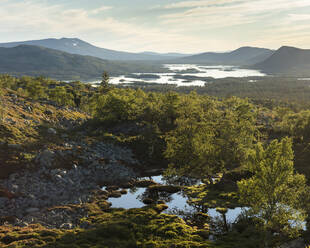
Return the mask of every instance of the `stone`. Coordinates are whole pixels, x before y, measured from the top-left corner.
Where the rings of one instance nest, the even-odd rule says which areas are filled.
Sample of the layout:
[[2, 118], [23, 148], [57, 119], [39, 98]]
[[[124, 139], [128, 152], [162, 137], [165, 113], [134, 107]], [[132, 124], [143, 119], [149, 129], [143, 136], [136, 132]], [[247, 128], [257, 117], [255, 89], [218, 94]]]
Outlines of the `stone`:
[[143, 188], [148, 187], [152, 185], [157, 185], [157, 183], [155, 181], [151, 180], [142, 180], [134, 182], [134, 186], [136, 187], [140, 187]]
[[8, 202], [8, 198], [4, 197], [0, 197], [0, 206], [3, 206], [7, 204]]
[[16, 191], [14, 192], [18, 191], [19, 187], [18, 185], [13, 184], [11, 187], [13, 191]]
[[110, 191], [108, 197], [111, 198], [119, 198], [123, 195], [118, 191], [112, 191], [111, 193]]
[[44, 114], [49, 115], [53, 115], [53, 111], [51, 110], [46, 110], [44, 113]]
[[150, 198], [145, 198], [144, 200], [143, 198], [143, 203], [147, 205], [153, 204], [154, 202], [154, 200]]
[[122, 189], [121, 191], [120, 189], [120, 193], [124, 195], [128, 193], [126, 189]]
[[119, 187], [117, 186], [107, 186], [106, 189], [108, 191], [115, 191], [119, 189]]
[[48, 150], [45, 150], [38, 155], [35, 160], [37, 162], [43, 167], [48, 167], [48, 168], [52, 167], [55, 156], [55, 153], [53, 151], [46, 149]]
[[26, 208], [26, 213], [30, 214], [35, 213], [40, 211], [40, 209], [36, 208], [28, 208], [27, 210]]
[[48, 128], [47, 132], [50, 134], [56, 135], [57, 133], [57, 131], [53, 128]]
[[17, 226], [22, 227], [27, 227], [30, 225], [26, 222], [20, 222], [16, 224]]
[[80, 228], [84, 229], [88, 229], [91, 228], [91, 224], [89, 222], [85, 221], [84, 221], [80, 224]]
[[73, 229], [73, 224], [71, 223], [64, 223], [60, 225], [60, 229], [67, 229], [65, 230]]
[[13, 149], [14, 149], [18, 150], [22, 148], [22, 145], [20, 144], [8, 144], [8, 148]]

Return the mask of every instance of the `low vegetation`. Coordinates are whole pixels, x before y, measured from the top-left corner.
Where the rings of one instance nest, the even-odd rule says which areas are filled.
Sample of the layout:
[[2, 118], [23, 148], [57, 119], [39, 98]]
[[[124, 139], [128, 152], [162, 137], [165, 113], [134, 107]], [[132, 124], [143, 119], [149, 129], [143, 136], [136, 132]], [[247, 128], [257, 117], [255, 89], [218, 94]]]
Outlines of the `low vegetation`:
[[[22, 168], [43, 147], [56, 146], [63, 142], [61, 125], [64, 118], [76, 121], [83, 120], [75, 132], [82, 130], [87, 133], [87, 142], [97, 139], [130, 147], [146, 169], [165, 169], [165, 176], [169, 179], [181, 179], [188, 176], [201, 183], [196, 185], [182, 185], [182, 193], [187, 195], [190, 204], [197, 211], [191, 214], [196, 217], [182, 219], [173, 215], [161, 214], [164, 206], [154, 204], [148, 207], [130, 210], [105, 208], [105, 201], [97, 199], [83, 206], [88, 210], [88, 218], [81, 219], [89, 227], [70, 230], [47, 229], [37, 224], [22, 228], [9, 226], [0, 226], [0, 247], [167, 247], [237, 247], [275, 247], [289, 240], [308, 235], [303, 226], [310, 211], [309, 189], [307, 183], [310, 173], [308, 152], [310, 139], [309, 131], [310, 115], [299, 103], [280, 101], [271, 101], [267, 97], [258, 101], [256, 97], [247, 98], [210, 96], [203, 93], [208, 91], [208, 87], [187, 94], [174, 91], [163, 92], [126, 88], [117, 88], [110, 85], [108, 76], [104, 73], [101, 85], [96, 87], [78, 82], [64, 83], [40, 77], [35, 78], [27, 77], [16, 78], [5, 75], [0, 76], [1, 94], [1, 108], [0, 138], [2, 149], [7, 149], [5, 154], [1, 153], [1, 170], [6, 172], [4, 176]], [[242, 206], [246, 211], [240, 215], [234, 223], [228, 223], [226, 219], [227, 209]], [[216, 208], [223, 218], [211, 221], [209, 217], [203, 218], [210, 208]], [[56, 129], [59, 135], [50, 138], [47, 132], [49, 128]], [[25, 148], [19, 151], [11, 146], [18, 144]], [[209, 241], [210, 233], [216, 237], [215, 241]], [[65, 137], [70, 138], [77, 134], [73, 132]]]

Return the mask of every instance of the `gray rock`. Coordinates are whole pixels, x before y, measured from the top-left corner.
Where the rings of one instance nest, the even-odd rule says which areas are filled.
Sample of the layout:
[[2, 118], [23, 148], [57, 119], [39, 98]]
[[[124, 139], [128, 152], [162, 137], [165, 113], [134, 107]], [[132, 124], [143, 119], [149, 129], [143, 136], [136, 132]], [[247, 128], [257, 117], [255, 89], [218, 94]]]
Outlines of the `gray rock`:
[[46, 110], [44, 113], [47, 115], [53, 115], [53, 111], [51, 110]]
[[19, 186], [14, 184], [11, 186], [11, 187], [14, 192], [17, 192], [19, 188]]
[[46, 167], [48, 168], [52, 167], [54, 159], [55, 159], [55, 153], [52, 151], [47, 149], [40, 153], [35, 159], [35, 161], [41, 165], [42, 167]]
[[57, 131], [56, 130], [52, 128], [48, 128], [47, 132], [50, 134], [56, 135], [57, 133]]
[[68, 229], [73, 229], [73, 224], [71, 223], [64, 223], [60, 225], [60, 229], [65, 229], [70, 230]]
[[21, 149], [22, 147], [22, 145], [18, 144], [8, 144], [8, 148], [15, 149]]
[[27, 227], [30, 225], [26, 222], [20, 222], [16, 224], [16, 226], [23, 227]]
[[84, 229], [88, 229], [92, 227], [91, 226], [89, 222], [85, 221], [80, 224], [80, 228]]
[[4, 197], [0, 197], [0, 207], [6, 205], [8, 203], [8, 199]]
[[40, 209], [36, 208], [28, 208], [27, 210], [26, 208], [26, 213], [30, 214], [35, 213], [40, 211]]

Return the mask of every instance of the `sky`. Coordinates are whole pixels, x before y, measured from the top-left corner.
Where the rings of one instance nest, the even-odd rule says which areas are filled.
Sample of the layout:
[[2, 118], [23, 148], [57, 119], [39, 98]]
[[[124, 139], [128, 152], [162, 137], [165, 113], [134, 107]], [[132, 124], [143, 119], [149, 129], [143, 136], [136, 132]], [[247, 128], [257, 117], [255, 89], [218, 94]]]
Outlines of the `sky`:
[[117, 50], [135, 52], [145, 51], [195, 53], [210, 51], [226, 51], [235, 49], [242, 46], [256, 46], [276, 49], [283, 45], [294, 46], [302, 48], [310, 48], [310, 0], [39, 0], [0, 0], [0, 42], [5, 42], [52, 38], [78, 38], [101, 47]]

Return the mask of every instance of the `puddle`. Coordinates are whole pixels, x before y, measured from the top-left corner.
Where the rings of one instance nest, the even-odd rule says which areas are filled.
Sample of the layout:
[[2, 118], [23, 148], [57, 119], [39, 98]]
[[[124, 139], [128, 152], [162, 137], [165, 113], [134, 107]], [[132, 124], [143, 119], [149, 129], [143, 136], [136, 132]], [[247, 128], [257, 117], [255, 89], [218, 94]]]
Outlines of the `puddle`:
[[[108, 201], [112, 203], [112, 207], [117, 208], [123, 208], [127, 209], [134, 208], [140, 208], [147, 205], [141, 201], [146, 197], [147, 193], [147, 188], [135, 188], [130, 190], [129, 190], [127, 194], [123, 195], [119, 198], [109, 198]], [[188, 212], [195, 212], [195, 209], [187, 203], [187, 199], [182, 192], [179, 192], [174, 194], [162, 193], [159, 194], [158, 199], [163, 200], [167, 203], [168, 209], [163, 212], [168, 213], [177, 212], [177, 210], [180, 210]], [[228, 209], [228, 212], [226, 213], [227, 221], [231, 223], [235, 221], [238, 216], [242, 211], [242, 208], [237, 208], [233, 209]], [[162, 176], [154, 176], [146, 179], [154, 180], [156, 183], [165, 184], [165, 181]], [[208, 213], [212, 218], [218, 217], [222, 217], [220, 213], [217, 212], [216, 209], [209, 209]]]

